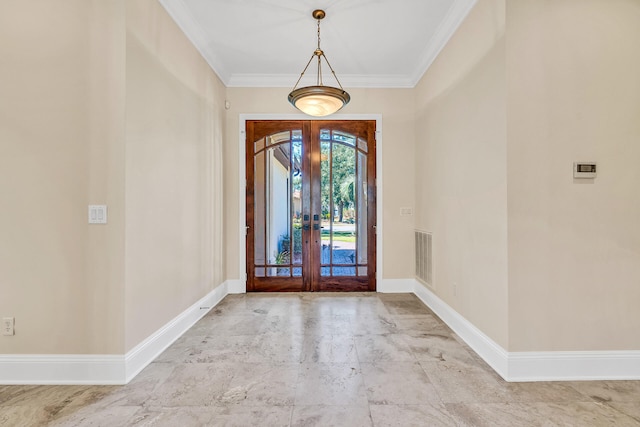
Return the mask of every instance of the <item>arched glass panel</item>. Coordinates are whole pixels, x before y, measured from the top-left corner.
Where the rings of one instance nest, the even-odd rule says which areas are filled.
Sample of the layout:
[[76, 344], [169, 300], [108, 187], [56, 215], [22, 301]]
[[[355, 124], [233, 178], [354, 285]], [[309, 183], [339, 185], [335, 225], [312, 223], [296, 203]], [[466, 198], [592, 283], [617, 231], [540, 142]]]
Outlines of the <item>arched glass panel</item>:
[[294, 265], [302, 265], [302, 246], [300, 228], [302, 185], [300, 170], [302, 151], [301, 129], [276, 133], [256, 141], [254, 145], [256, 149], [266, 148], [254, 154], [254, 260], [256, 277], [287, 277], [301, 275], [301, 268], [292, 268]]

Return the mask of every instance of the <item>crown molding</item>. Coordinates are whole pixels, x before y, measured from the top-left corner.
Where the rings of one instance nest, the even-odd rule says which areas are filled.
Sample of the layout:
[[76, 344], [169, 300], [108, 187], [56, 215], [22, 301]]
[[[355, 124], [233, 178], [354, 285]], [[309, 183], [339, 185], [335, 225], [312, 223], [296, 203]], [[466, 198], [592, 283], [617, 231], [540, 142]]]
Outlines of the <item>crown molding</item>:
[[[477, 0], [455, 0], [444, 19], [430, 40], [424, 51], [419, 55], [422, 59], [417, 67], [406, 74], [396, 75], [340, 75], [340, 80], [344, 88], [414, 88], [419, 81], [477, 2]], [[226, 87], [293, 87], [300, 74], [232, 74], [227, 70], [214, 50], [210, 48], [203, 31], [182, 0], [159, 0], [160, 3], [199, 52]]]
[[170, 16], [207, 63], [224, 84], [228, 87], [229, 73], [224, 66], [213, 50], [207, 47], [208, 43], [200, 25], [195, 20], [182, 0], [158, 0]]
[[411, 78], [411, 87], [415, 87], [443, 49], [477, 2], [477, 0], [455, 0], [445, 17], [420, 56], [422, 59]]
[[[341, 84], [345, 89], [354, 88], [413, 88], [411, 76], [403, 75], [347, 75], [339, 75]], [[288, 87], [293, 88], [293, 86], [300, 76], [299, 74], [235, 74], [231, 76], [226, 84], [227, 87]], [[327, 86], [338, 86], [333, 82], [329, 82]]]

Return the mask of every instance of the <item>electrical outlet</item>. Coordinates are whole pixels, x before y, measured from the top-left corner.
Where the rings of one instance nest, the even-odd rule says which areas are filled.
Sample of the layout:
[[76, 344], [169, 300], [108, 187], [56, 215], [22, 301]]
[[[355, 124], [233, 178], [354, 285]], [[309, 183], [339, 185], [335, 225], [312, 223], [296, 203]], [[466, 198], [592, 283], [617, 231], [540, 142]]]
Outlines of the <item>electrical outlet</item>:
[[15, 333], [14, 325], [15, 323], [15, 318], [11, 317], [6, 317], [2, 319], [2, 335], [7, 336], [13, 336]]

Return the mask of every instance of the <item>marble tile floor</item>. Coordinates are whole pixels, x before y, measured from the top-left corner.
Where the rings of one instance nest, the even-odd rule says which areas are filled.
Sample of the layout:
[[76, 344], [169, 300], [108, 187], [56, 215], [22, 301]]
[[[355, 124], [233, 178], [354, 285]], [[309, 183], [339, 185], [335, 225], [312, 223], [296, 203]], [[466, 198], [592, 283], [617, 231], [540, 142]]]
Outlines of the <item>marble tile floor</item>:
[[498, 376], [445, 325], [413, 295], [365, 293], [348, 294], [303, 293], [299, 294], [252, 294], [228, 296], [126, 386], [0, 386], [0, 426], [381, 426], [640, 426], [640, 381], [561, 382], [555, 383], [507, 383]]

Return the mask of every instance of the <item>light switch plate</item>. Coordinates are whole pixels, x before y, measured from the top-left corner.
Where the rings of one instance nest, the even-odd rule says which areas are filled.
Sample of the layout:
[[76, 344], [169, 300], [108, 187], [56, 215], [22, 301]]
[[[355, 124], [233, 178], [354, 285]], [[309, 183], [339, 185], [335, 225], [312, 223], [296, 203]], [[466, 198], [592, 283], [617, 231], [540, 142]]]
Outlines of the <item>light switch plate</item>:
[[14, 324], [15, 326], [15, 319], [12, 317], [6, 317], [2, 319], [2, 335], [5, 336], [13, 336], [15, 333]]
[[107, 224], [107, 205], [88, 205], [88, 220], [89, 224]]

